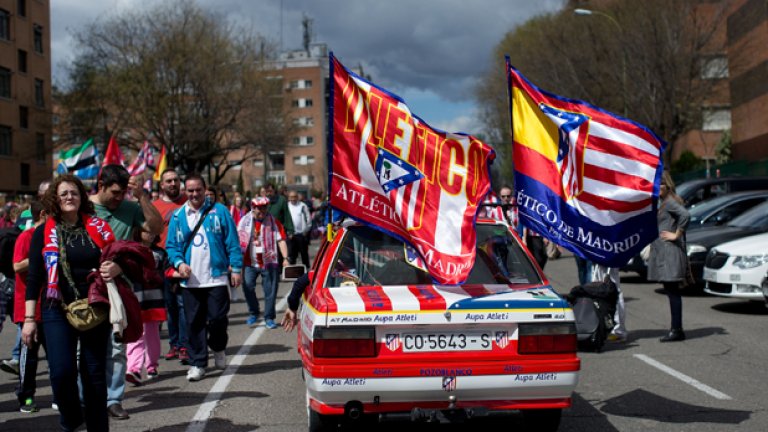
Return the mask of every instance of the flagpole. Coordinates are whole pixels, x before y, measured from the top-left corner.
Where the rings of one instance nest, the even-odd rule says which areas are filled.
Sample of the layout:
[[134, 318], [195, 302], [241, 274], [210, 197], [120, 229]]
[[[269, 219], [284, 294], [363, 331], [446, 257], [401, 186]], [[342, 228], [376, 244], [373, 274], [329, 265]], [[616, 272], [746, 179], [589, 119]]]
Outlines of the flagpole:
[[[517, 193], [517, 188], [515, 180], [514, 146], [514, 131], [513, 108], [513, 99], [511, 77], [511, 65], [509, 56], [505, 54], [505, 71], [507, 79], [508, 101], [508, 105], [510, 125], [510, 158], [512, 169], [512, 184], [513, 196], [511, 200], [513, 202], [511, 210], [514, 212], [517, 205], [516, 199]], [[518, 226], [514, 226], [513, 229], [519, 233], [520, 233]], [[506, 218], [507, 209], [503, 209]]]
[[332, 210], [330, 202], [330, 196], [333, 173], [332, 160], [333, 138], [334, 134], [333, 127], [334, 123], [333, 114], [334, 89], [335, 85], [334, 78], [335, 73], [334, 68], [334, 56], [333, 51], [329, 51], [329, 84], [327, 105], [328, 113], [328, 125], [327, 148], [326, 155], [327, 159], [326, 163], [329, 175], [327, 184], [328, 190], [327, 196], [328, 202], [326, 207], [327, 213], [327, 239], [330, 243], [333, 239], [332, 229], [333, 223], [332, 214]]

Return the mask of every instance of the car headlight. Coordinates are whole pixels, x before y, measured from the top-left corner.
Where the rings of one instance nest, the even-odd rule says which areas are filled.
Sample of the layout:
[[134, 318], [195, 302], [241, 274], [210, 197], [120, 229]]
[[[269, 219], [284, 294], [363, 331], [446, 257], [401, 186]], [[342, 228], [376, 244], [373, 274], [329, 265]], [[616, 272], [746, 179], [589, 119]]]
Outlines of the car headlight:
[[687, 247], [687, 255], [690, 255], [696, 253], [703, 253], [707, 251], [707, 248], [701, 245], [697, 244], [688, 244]]
[[768, 254], [764, 254], [760, 255], [740, 256], [737, 256], [733, 262], [733, 265], [741, 269], [748, 269], [757, 267], [762, 265], [768, 262]]

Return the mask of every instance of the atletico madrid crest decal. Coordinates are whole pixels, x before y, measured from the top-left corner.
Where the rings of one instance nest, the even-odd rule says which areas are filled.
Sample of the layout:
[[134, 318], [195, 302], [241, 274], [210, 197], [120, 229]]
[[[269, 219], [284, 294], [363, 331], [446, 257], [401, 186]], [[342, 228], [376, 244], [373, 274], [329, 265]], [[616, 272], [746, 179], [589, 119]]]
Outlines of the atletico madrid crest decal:
[[396, 351], [399, 349], [400, 345], [400, 338], [398, 334], [386, 334], [385, 341], [386, 339], [386, 344], [387, 348], [391, 351]]
[[497, 346], [501, 349], [503, 349], [507, 347], [509, 341], [508, 339], [508, 335], [507, 331], [498, 331], [496, 332], [495, 333], [495, 341]]
[[457, 377], [453, 376], [447, 376], [442, 378], [442, 388], [447, 392], [451, 392], [455, 390], [457, 385]]

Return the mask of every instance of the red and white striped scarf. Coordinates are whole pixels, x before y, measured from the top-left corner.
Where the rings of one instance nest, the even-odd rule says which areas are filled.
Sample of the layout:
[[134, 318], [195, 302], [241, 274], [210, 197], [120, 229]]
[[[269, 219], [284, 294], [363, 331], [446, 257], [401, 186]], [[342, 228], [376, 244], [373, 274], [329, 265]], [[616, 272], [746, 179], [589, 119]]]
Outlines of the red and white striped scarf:
[[[44, 238], [45, 244], [42, 251], [47, 272], [47, 290], [46, 294], [48, 299], [62, 300], [58, 282], [58, 268], [60, 253], [60, 247], [66, 247], [60, 245], [57, 233], [57, 223], [53, 217], [48, 217], [45, 223], [44, 230]], [[107, 222], [93, 215], [80, 214], [80, 218], [84, 225], [87, 233], [96, 246], [101, 249], [108, 244], [114, 242], [115, 238], [111, 229]]]

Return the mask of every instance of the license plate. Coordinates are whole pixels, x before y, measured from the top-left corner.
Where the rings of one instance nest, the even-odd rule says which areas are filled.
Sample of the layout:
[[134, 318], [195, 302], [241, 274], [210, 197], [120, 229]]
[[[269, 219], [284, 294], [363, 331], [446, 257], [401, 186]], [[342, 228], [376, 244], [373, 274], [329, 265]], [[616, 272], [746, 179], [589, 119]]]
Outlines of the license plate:
[[705, 280], [712, 281], [716, 281], [715, 273], [716, 272], [712, 270], [707, 268], [704, 268], [703, 275], [703, 279]]
[[493, 334], [490, 330], [485, 332], [443, 332], [421, 333], [405, 333], [401, 334], [404, 352], [425, 352], [448, 351], [479, 351], [492, 350]]

